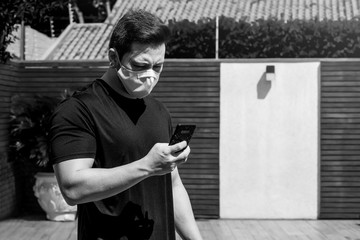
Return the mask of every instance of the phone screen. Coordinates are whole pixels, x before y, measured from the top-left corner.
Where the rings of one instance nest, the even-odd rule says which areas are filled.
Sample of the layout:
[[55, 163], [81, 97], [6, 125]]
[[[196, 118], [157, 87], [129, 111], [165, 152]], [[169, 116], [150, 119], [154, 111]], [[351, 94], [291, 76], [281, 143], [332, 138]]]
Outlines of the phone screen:
[[189, 144], [196, 127], [196, 125], [184, 125], [178, 124], [170, 140], [170, 141], [169, 145], [173, 145], [182, 141], [187, 141], [187, 144]]

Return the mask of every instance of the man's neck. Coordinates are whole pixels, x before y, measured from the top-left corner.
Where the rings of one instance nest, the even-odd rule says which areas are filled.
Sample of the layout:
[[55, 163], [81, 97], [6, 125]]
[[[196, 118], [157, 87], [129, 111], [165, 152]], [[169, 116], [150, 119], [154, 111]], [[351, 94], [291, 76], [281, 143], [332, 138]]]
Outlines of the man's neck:
[[117, 74], [117, 72], [115, 68], [109, 67], [108, 69], [101, 78], [116, 92], [121, 95], [127, 98], [132, 99], [132, 98], [125, 89], [122, 83]]

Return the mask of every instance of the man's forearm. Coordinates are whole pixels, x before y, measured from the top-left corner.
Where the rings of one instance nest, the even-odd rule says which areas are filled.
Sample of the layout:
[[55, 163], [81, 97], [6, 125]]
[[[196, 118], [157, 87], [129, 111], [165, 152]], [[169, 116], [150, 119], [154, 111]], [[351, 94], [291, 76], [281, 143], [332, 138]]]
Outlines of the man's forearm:
[[[172, 172], [177, 165], [185, 162], [190, 152], [190, 148], [186, 146], [186, 141], [170, 146], [166, 143], [159, 143], [155, 144], [148, 154], [141, 159], [128, 164], [112, 168], [92, 168], [94, 162], [94, 158], [88, 158], [76, 159], [64, 161], [54, 165], [54, 169], [62, 192], [66, 201], [71, 205], [75, 205], [81, 203], [98, 201], [112, 196], [124, 191], [150, 176], [160, 176]], [[181, 153], [176, 155], [175, 153], [185, 148]]]
[[187, 192], [182, 183], [173, 184], [173, 191], [174, 205], [175, 223], [176, 229], [179, 235], [185, 240], [201, 240], [202, 238], [201, 236], [195, 220], [190, 201]]
[[[64, 197], [69, 204], [73, 205], [95, 201], [110, 197], [126, 190], [149, 176], [149, 172], [143, 168], [140, 160], [126, 165], [113, 168], [103, 169], [105, 168], [86, 168], [75, 171], [71, 174], [60, 177], [61, 187]], [[57, 166], [58, 169], [65, 166]]]

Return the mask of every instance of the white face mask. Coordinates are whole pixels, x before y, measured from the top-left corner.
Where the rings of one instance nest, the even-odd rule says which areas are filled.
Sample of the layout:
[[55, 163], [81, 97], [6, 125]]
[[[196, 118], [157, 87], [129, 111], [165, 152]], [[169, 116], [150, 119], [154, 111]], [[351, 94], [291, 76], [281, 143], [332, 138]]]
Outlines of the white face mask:
[[160, 73], [153, 71], [155, 70], [150, 69], [142, 71], [135, 71], [125, 68], [122, 64], [120, 68], [117, 72], [118, 76], [129, 95], [130, 98], [143, 98], [150, 94], [153, 89], [157, 83], [159, 78]]

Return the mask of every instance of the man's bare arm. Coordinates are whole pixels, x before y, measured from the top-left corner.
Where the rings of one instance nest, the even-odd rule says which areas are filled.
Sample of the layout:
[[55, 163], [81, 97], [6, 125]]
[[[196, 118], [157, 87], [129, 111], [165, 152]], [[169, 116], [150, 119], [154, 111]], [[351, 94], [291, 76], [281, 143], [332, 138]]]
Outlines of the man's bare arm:
[[202, 240], [200, 233], [195, 220], [190, 201], [186, 190], [182, 182], [178, 172], [177, 168], [171, 173], [172, 175], [173, 196], [174, 202], [175, 225], [178, 233], [184, 240]]
[[186, 146], [186, 141], [170, 146], [165, 143], [155, 144], [148, 154], [143, 158], [126, 165], [107, 169], [103, 168], [91, 168], [95, 160], [91, 158], [75, 159], [61, 162], [54, 165], [54, 168], [59, 185], [65, 199], [70, 205], [74, 205], [87, 202], [97, 201], [115, 195], [128, 189], [148, 177], [158, 175], [163, 175], [174, 170], [178, 164], [185, 162], [190, 151], [189, 147], [177, 156], [176, 152], [182, 149]]

